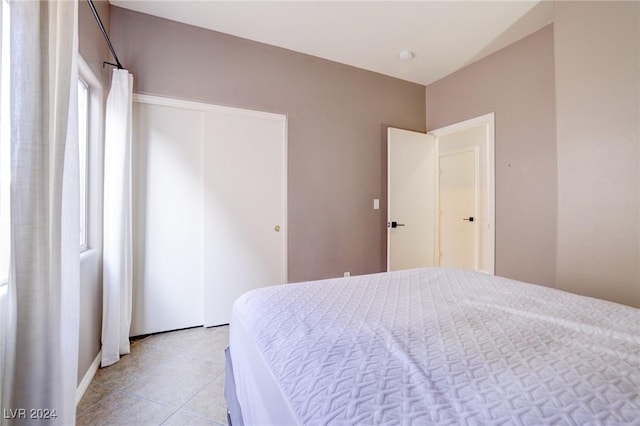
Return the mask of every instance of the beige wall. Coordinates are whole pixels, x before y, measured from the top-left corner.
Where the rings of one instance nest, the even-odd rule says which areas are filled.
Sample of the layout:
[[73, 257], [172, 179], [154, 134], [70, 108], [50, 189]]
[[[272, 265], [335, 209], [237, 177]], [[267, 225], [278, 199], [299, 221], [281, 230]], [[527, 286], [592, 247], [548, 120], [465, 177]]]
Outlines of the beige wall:
[[386, 209], [372, 210], [373, 198], [380, 198], [385, 207], [383, 164], [386, 160], [385, 125], [425, 132], [425, 101], [424, 86], [407, 82], [306, 55], [118, 8], [111, 7], [111, 36], [121, 61], [134, 75], [134, 91], [138, 92], [286, 114], [288, 119], [288, 277], [290, 282], [340, 276], [346, 271], [356, 274], [384, 271], [386, 267], [383, 255], [386, 244]]
[[428, 130], [432, 130], [491, 112], [495, 112], [496, 222], [496, 274], [529, 282], [550, 286], [555, 286], [556, 252], [556, 203], [557, 193], [553, 34], [553, 26], [549, 26], [489, 56], [426, 87], [426, 109]]
[[558, 240], [557, 285], [560, 289], [640, 307], [640, 68], [640, 2], [555, 2], [555, 33], [558, 161]]
[[[102, 170], [91, 169], [90, 178], [94, 180], [90, 184], [90, 203], [94, 208], [90, 213], [89, 243], [90, 249], [81, 256], [80, 315], [79, 344], [78, 371], [78, 383], [82, 380], [99, 351], [101, 347], [102, 295], [102, 270], [101, 266], [102, 238], [101, 232], [102, 228]], [[102, 68], [102, 61], [112, 62], [111, 56], [103, 36], [86, 1], [80, 1], [78, 5], [79, 35], [79, 51], [103, 86], [103, 91], [108, 90], [111, 70]], [[110, 7], [106, 1], [95, 1], [96, 8], [105, 26], [108, 31], [110, 16]], [[102, 159], [102, 153], [92, 153], [92, 156], [97, 155], [98, 159]]]
[[[102, 68], [103, 61], [111, 62], [115, 62], [112, 57], [107, 45], [88, 4], [86, 1], [78, 1], [79, 49], [80, 53], [91, 68], [94, 73], [101, 81], [104, 87], [108, 90], [111, 73], [111, 67]], [[110, 24], [110, 6], [107, 0], [94, 0], [94, 3], [107, 32], [109, 32]]]

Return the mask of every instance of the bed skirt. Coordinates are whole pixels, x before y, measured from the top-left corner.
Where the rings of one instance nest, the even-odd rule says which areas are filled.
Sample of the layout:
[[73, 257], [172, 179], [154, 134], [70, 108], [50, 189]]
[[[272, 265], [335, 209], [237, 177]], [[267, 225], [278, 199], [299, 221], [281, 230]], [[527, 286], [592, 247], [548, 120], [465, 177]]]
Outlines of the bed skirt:
[[236, 396], [236, 390], [232, 362], [230, 354], [230, 349], [228, 346], [225, 350], [225, 377], [224, 394], [227, 405], [227, 412], [228, 424], [231, 426], [243, 426], [243, 422], [241, 409]]

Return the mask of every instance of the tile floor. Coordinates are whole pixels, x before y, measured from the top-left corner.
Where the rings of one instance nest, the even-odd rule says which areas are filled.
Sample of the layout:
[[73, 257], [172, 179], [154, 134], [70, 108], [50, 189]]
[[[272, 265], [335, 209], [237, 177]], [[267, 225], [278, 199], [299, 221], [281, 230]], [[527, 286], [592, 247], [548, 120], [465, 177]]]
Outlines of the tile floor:
[[148, 336], [132, 342], [131, 353], [122, 357], [119, 362], [106, 368], [99, 369], [77, 408], [77, 425], [227, 425], [226, 406], [223, 394], [224, 374], [224, 350], [228, 345], [228, 326], [208, 328], [194, 328]]

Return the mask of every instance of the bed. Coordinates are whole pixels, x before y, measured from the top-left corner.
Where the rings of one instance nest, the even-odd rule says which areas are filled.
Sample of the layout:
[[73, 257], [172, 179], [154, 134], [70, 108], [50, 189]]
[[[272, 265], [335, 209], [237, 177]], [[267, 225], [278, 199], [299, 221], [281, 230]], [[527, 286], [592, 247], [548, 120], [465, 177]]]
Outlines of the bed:
[[423, 425], [546, 424], [640, 424], [640, 310], [630, 307], [481, 273], [447, 268], [426, 268], [261, 288], [245, 294], [234, 304], [230, 326], [229, 364], [226, 389], [230, 418], [234, 425], [407, 424]]

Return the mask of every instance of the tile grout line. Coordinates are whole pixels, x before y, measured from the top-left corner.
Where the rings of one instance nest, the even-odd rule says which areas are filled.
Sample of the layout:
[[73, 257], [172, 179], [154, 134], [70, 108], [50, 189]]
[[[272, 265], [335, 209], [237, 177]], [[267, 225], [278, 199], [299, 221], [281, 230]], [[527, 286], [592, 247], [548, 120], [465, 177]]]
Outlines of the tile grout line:
[[[154, 404], [161, 407], [171, 409], [170, 413], [158, 424], [164, 424], [177, 413], [181, 411], [185, 414], [214, 424], [223, 426], [226, 424], [184, 408], [206, 388], [224, 374], [224, 363], [221, 370], [209, 381], [194, 392], [195, 393], [183, 403], [178, 406], [169, 405], [169, 404], [146, 397], [125, 389], [137, 381], [137, 379], [125, 386], [117, 386], [93, 379], [90, 383], [110, 391], [107, 395], [101, 398], [81, 411], [76, 413], [76, 418], [85, 415], [109, 398], [117, 394], [123, 395]], [[168, 355], [184, 354], [186, 352], [177, 350], [174, 345], [166, 345], [168, 346], [157, 348]], [[132, 353], [135, 346], [150, 347], [152, 344], [153, 337], [149, 336], [136, 342], [132, 347]], [[195, 355], [194, 359], [210, 362], [217, 364], [217, 360], [215, 356], [211, 357]], [[228, 346], [228, 342], [222, 346]]]
[[[200, 389], [183, 404], [178, 406], [169, 405], [166, 403], [149, 398], [132, 392], [127, 390], [123, 388], [115, 389], [120, 393], [131, 396], [153, 403], [169, 408], [174, 409], [174, 411], [170, 413], [170, 415], [160, 422], [159, 425], [163, 424], [175, 414], [185, 405], [194, 398], [207, 386], [215, 380], [218, 376], [224, 372], [223, 370], [221, 373], [219, 373], [210, 381]], [[129, 386], [136, 382], [131, 382], [133, 383], [126, 385]], [[212, 420], [211, 418], [206, 420]]]
[[[207, 387], [215, 381], [220, 375], [224, 374], [224, 370], [216, 375], [216, 376], [200, 389], [177, 409], [176, 412], [180, 411], [184, 407], [195, 398]], [[216, 421], [210, 418], [202, 416], [189, 410], [184, 410], [191, 415], [208, 421], [212, 421], [216, 423]], [[171, 417], [169, 417], [161, 424], [163, 424]], [[172, 417], [174, 413], [173, 412]]]
[[119, 390], [116, 388], [114, 388], [92, 380], [91, 384], [89, 385], [94, 384], [109, 389], [111, 392], [105, 396], [101, 398], [96, 402], [92, 404], [80, 412], [76, 410], [76, 417], [77, 417], [83, 414], [100, 403], [105, 399], [110, 396], [113, 392]]

